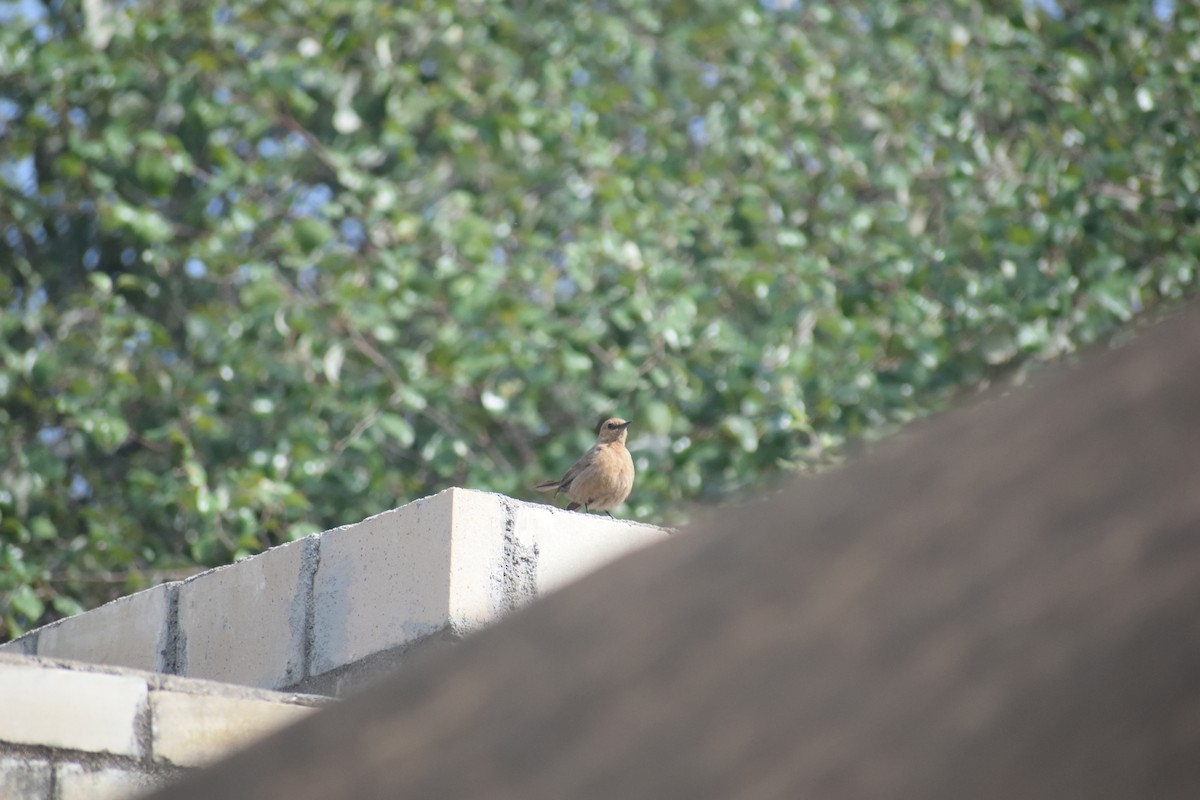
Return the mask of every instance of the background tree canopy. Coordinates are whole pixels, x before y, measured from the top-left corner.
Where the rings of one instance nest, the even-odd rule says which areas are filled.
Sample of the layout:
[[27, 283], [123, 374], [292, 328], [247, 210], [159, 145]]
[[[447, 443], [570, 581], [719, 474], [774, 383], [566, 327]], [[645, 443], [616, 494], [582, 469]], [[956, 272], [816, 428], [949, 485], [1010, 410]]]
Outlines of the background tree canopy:
[[523, 2], [323, 0], [125, 3], [32, 1], [0, 7], [0, 638], [195, 565], [213, 565], [458, 484], [528, 497], [533, 481], [560, 474], [592, 440], [595, 422], [612, 413], [633, 419], [639, 477], [629, 510], [638, 519], [672, 522], [685, 502], [723, 497], [782, 467], [835, 460], [847, 439], [879, 432], [940, 406], [953, 391], [1013, 365], [1072, 352], [1142, 312], [1192, 292], [1200, 243], [1200, 5], [922, 2]]

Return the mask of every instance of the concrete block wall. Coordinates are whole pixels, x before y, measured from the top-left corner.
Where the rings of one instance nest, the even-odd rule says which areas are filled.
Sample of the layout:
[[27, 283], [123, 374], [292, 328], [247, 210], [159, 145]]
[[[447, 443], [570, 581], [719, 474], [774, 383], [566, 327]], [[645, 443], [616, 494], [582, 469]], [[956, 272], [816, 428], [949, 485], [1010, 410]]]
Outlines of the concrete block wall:
[[184, 769], [202, 765], [310, 712], [329, 699], [243, 688], [128, 669], [0, 654], [0, 798], [27, 800], [105, 800], [133, 796], [175, 777]]
[[664, 538], [669, 532], [661, 528], [516, 501], [505, 496], [455, 488], [347, 526], [317, 534], [183, 581], [161, 585], [34, 631], [0, 647], [0, 652], [73, 659], [269, 689], [287, 689], [341, 695], [395, 665], [417, 649], [452, 640], [620, 555]]

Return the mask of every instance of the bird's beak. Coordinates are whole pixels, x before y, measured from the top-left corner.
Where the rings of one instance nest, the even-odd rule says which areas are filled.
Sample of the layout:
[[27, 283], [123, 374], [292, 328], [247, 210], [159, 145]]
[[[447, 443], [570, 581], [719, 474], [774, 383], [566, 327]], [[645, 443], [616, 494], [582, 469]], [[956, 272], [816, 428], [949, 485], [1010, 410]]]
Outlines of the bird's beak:
[[624, 429], [628, 428], [631, 424], [631, 421], [627, 421], [618, 427]]

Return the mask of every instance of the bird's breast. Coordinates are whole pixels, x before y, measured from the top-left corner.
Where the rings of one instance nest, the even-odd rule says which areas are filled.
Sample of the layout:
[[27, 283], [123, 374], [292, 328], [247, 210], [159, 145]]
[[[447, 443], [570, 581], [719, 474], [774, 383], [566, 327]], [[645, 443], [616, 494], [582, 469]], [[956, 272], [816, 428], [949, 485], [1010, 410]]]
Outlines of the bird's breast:
[[585, 503], [601, 503], [605, 505], [616, 505], [623, 501], [632, 489], [634, 477], [634, 464], [627, 449], [617, 446], [600, 446], [596, 451], [587, 468], [581, 471], [572, 483], [570, 491], [572, 498]]

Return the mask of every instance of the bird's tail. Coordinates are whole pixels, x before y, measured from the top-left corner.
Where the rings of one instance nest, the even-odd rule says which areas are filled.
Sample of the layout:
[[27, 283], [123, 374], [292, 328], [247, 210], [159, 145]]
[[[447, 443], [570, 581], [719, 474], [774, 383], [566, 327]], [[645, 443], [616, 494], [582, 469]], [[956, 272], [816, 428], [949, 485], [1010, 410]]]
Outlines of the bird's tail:
[[556, 491], [560, 488], [561, 482], [560, 480], [548, 480], [537, 484], [534, 488], [539, 491], [545, 492], [552, 491]]

